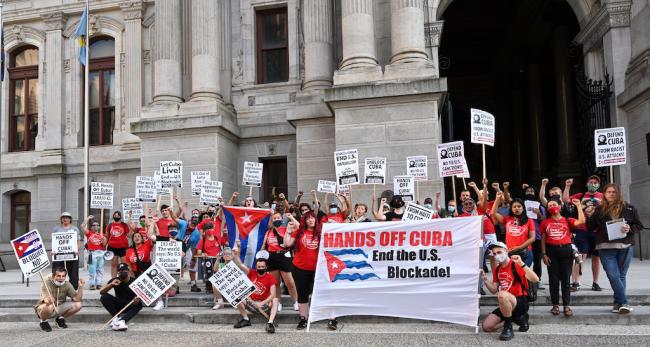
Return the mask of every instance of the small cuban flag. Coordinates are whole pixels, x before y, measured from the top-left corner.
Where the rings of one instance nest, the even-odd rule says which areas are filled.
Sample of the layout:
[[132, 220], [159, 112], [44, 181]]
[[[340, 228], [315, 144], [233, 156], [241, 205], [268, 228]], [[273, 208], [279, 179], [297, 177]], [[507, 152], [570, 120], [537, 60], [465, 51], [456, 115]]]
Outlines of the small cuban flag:
[[340, 250], [332, 250], [323, 252], [326, 261], [330, 282], [335, 282], [341, 280], [355, 281], [358, 280], [367, 280], [373, 278], [381, 278], [373, 272], [373, 267], [367, 262], [368, 256], [362, 249], [342, 249]]
[[224, 206], [223, 210], [227, 227], [229, 244], [233, 249], [238, 238], [240, 242], [241, 261], [249, 268], [255, 268], [255, 254], [261, 249], [269, 224], [271, 213], [271, 209], [266, 209], [239, 207]]

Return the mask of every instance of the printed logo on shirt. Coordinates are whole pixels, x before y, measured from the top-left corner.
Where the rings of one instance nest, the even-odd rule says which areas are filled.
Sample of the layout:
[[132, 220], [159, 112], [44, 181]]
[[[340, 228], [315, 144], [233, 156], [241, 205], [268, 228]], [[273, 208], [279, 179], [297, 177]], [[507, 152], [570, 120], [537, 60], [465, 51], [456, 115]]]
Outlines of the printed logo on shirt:
[[510, 273], [506, 272], [499, 272], [498, 275], [499, 286], [501, 290], [506, 291], [508, 291], [510, 288], [514, 279], [512, 275]]
[[257, 280], [253, 283], [256, 289], [254, 293], [256, 295], [260, 296], [266, 293], [267, 287], [260, 281]]
[[304, 247], [308, 249], [314, 250], [318, 249], [319, 245], [319, 240], [314, 240], [312, 235], [308, 234], [304, 234], [301, 241]]
[[102, 243], [102, 239], [100, 235], [95, 233], [91, 235], [88, 240], [90, 241], [88, 242], [94, 245], [101, 245]]
[[111, 236], [114, 237], [119, 237], [123, 235], [124, 233], [124, 232], [121, 227], [112, 227], [111, 230]]
[[561, 240], [567, 237], [568, 230], [567, 230], [566, 226], [560, 223], [550, 223], [547, 229], [547, 233], [550, 239], [557, 240]]
[[527, 229], [526, 225], [514, 225], [514, 222], [509, 222], [507, 226], [507, 232], [512, 236], [516, 237], [520, 236], [525, 233]]
[[[130, 263], [136, 263], [137, 261], [137, 260], [134, 253], [131, 253], [131, 257], [128, 259]], [[142, 260], [144, 259], [144, 251], [139, 250], [137, 253], [139, 259]]]

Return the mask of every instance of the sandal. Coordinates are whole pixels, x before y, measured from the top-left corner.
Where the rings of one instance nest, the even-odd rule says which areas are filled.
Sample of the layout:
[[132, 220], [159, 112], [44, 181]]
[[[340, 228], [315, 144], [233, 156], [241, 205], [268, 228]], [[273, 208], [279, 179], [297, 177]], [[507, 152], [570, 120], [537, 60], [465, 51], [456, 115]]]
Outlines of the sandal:
[[564, 309], [563, 313], [565, 317], [569, 317], [573, 316], [573, 312], [571, 308], [567, 306], [565, 306]]
[[553, 305], [553, 306], [550, 312], [554, 315], [556, 316], [560, 314], [559, 306], [557, 305]]

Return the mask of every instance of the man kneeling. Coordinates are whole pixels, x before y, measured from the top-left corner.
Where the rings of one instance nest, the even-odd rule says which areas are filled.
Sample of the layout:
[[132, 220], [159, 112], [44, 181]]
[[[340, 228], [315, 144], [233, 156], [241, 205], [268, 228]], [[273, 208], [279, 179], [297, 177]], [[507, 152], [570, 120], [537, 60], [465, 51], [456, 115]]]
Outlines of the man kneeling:
[[[239, 241], [237, 241], [237, 246], [233, 251], [235, 264], [245, 273], [255, 286], [256, 290], [251, 294], [250, 299], [252, 299], [254, 307], [259, 310], [264, 310], [268, 304], [270, 308], [269, 320], [266, 326], [267, 333], [275, 333], [275, 328], [273, 322], [276, 315], [279, 302], [276, 296], [276, 281], [274, 277], [266, 271], [267, 267], [267, 263], [269, 255], [267, 251], [261, 251], [257, 253], [255, 262], [256, 266], [256, 270], [250, 269], [240, 262], [240, 250]], [[241, 328], [251, 325], [244, 303], [242, 302], [237, 307], [242, 317], [234, 326], [234, 328]]]
[[512, 328], [512, 322], [518, 323], [520, 332], [525, 332], [529, 329], [528, 318], [528, 305], [527, 296], [528, 282], [538, 283], [539, 277], [526, 265], [518, 255], [508, 256], [507, 246], [500, 241], [489, 246], [492, 251], [495, 260], [498, 266], [493, 269], [493, 282], [487, 282], [487, 277], [481, 270], [481, 276], [489, 291], [494, 294], [498, 292], [498, 297], [499, 307], [486, 317], [482, 324], [483, 330], [487, 332], [495, 332], [500, 326], [503, 321], [503, 330], [499, 337], [503, 341], [511, 340], [514, 335]]
[[[78, 290], [75, 290], [71, 283], [66, 280], [67, 272], [65, 268], [61, 267], [53, 268], [52, 275], [48, 276], [42, 284], [41, 289], [41, 299], [34, 308], [40, 320], [40, 326], [42, 330], [48, 332], [53, 331], [47, 319], [56, 317], [55, 321], [60, 328], [68, 328], [65, 319], [75, 314], [81, 310], [82, 306], [83, 289], [85, 282], [82, 278], [78, 280]], [[66, 302], [67, 297], [71, 298], [73, 302]]]
[[[136, 296], [129, 286], [135, 279], [129, 275], [129, 266], [125, 263], [118, 264], [118, 277], [112, 278], [105, 286], [100, 289], [100, 300], [105, 309], [114, 317], [111, 326], [114, 331], [126, 331], [128, 328], [126, 323], [136, 315], [142, 308], [141, 300]], [[117, 316], [115, 315], [132, 301], [131, 300], [135, 301], [123, 312]], [[108, 293], [112, 288], [115, 292], [115, 296]]]

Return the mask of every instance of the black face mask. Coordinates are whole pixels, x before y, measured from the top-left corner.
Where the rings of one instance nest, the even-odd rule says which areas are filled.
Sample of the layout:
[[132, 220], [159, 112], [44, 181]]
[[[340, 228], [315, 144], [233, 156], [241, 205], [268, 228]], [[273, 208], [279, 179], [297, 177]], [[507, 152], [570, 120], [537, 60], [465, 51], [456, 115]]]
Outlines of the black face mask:
[[527, 200], [533, 200], [535, 199], [535, 195], [533, 194], [526, 194], [525, 197]]
[[119, 272], [119, 278], [122, 282], [123, 281], [127, 279], [128, 279], [129, 275], [129, 273], [127, 272]]
[[199, 224], [199, 219], [198, 217], [196, 218], [192, 218], [191, 221], [192, 224], [195, 225]]
[[263, 276], [266, 272], [266, 269], [257, 269], [257, 272], [259, 276]]
[[276, 220], [274, 221], [273, 222], [273, 226], [277, 227], [275, 228], [282, 226], [282, 220]]
[[557, 194], [554, 194], [550, 195], [551, 198], [555, 198], [560, 199], [561, 197], [561, 195]]
[[209, 217], [213, 217], [215, 213], [214, 211], [208, 211], [207, 213]]
[[122, 219], [121, 218], [120, 216], [119, 216], [114, 216], [113, 218], [115, 222], [116, 220], [116, 222]]

